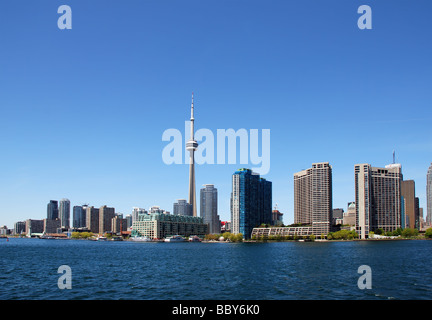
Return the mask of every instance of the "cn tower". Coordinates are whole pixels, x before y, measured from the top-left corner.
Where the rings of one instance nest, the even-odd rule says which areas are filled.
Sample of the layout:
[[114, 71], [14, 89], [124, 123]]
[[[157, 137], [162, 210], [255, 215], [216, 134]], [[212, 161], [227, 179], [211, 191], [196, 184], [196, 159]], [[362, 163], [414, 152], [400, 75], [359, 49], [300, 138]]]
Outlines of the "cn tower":
[[194, 151], [198, 148], [198, 144], [194, 137], [194, 109], [193, 92], [192, 92], [191, 115], [191, 133], [189, 141], [186, 144], [186, 149], [190, 152], [190, 156], [189, 179], [189, 202], [192, 206], [192, 214], [195, 218], [197, 216], [196, 197], [195, 179], [194, 156]]

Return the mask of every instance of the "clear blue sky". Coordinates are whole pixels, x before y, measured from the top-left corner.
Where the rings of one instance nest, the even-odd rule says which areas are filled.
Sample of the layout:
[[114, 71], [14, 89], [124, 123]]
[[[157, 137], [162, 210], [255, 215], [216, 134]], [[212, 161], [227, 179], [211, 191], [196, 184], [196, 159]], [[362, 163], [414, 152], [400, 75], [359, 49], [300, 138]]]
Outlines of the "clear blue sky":
[[[421, 206], [425, 208], [425, 177], [432, 158], [432, 84], [431, 1], [285, 0], [213, 0], [89, 1], [67, 0], [21, 1], [5, 0], [0, 2], [0, 149], [0, 224], [12, 228], [15, 221], [46, 218], [46, 204], [52, 199], [70, 198], [72, 206], [87, 203], [98, 207], [106, 204], [125, 214], [129, 214], [134, 206], [148, 208], [155, 204], [170, 211], [175, 200], [188, 197], [188, 165], [167, 165], [162, 161], [163, 131], [170, 128], [182, 129], [190, 114], [190, 95], [195, 92], [196, 128], [221, 129], [271, 129], [271, 169], [265, 177], [273, 183], [273, 200], [285, 214], [284, 223], [293, 223], [293, 173], [311, 166], [313, 162], [328, 161], [333, 167], [333, 207], [346, 208], [347, 201], [354, 201], [354, 164], [361, 163], [383, 166], [391, 162], [393, 149], [402, 166], [405, 179], [414, 179]], [[219, 213], [223, 221], [230, 219], [231, 174], [238, 168], [248, 165], [203, 165], [196, 168], [197, 195], [202, 184], [215, 184], [219, 191]], [[366, 3], [372, 7], [373, 30], [359, 30], [357, 7]], [[59, 30], [57, 7], [67, 3], [72, 9], [72, 30]]]

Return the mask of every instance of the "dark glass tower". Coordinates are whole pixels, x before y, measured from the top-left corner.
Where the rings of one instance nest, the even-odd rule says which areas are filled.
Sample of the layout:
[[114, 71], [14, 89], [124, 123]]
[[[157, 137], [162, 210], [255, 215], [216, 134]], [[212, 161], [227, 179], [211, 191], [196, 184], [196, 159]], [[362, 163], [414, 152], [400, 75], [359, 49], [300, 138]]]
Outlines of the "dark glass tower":
[[86, 215], [87, 205], [82, 205], [84, 206], [74, 206], [73, 209], [73, 227], [76, 228], [82, 228], [86, 227]]
[[58, 205], [58, 201], [54, 200], [50, 200], [50, 201], [47, 206], [47, 219], [53, 220], [57, 219], [59, 214]]
[[206, 184], [200, 191], [200, 217], [203, 218], [204, 223], [209, 224], [209, 233], [213, 233], [213, 234], [221, 232], [221, 224], [218, 213], [218, 192], [214, 185], [210, 184]]
[[240, 169], [233, 174], [232, 179], [231, 210], [232, 233], [242, 233], [245, 239], [249, 239], [251, 237], [252, 229], [262, 224], [271, 224], [272, 214], [272, 183], [254, 173], [249, 169]]

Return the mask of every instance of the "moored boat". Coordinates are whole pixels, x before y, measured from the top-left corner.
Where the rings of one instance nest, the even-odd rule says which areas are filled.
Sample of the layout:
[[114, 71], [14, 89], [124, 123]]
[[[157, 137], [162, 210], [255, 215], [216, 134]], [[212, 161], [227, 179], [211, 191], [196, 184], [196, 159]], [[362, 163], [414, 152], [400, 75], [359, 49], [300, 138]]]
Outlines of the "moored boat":
[[185, 240], [182, 236], [178, 235], [176, 235], [169, 237], [165, 238], [164, 242], [184, 242]]

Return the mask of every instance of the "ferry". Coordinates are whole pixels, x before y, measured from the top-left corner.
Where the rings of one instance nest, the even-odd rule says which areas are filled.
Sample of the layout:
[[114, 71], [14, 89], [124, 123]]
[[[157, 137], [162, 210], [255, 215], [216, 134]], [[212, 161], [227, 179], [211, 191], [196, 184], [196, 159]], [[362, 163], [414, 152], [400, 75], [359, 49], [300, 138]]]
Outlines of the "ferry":
[[184, 242], [185, 240], [182, 236], [178, 235], [176, 235], [169, 237], [165, 238], [164, 242]]
[[142, 242], [149, 242], [153, 241], [149, 238], [145, 236], [133, 236], [135, 237], [130, 237], [131, 241]]

